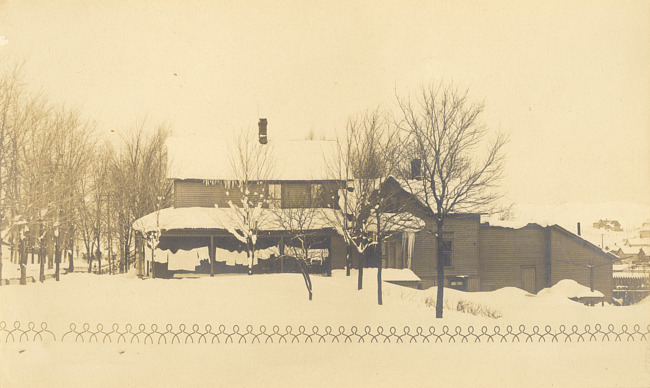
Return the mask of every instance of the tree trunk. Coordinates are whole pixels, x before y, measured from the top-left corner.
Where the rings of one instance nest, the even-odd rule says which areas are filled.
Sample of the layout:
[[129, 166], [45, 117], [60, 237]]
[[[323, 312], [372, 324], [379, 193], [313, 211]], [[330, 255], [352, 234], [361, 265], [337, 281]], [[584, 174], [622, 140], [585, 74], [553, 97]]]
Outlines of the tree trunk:
[[26, 245], [23, 238], [20, 242], [19, 253], [19, 259], [21, 276], [20, 279], [20, 284], [22, 285], [26, 285], [26, 270], [27, 258]]
[[376, 249], [377, 255], [376, 253], [377, 259], [377, 272], [378, 294], [378, 304], [381, 305], [383, 304], [382, 291], [382, 266], [383, 268], [381, 256], [382, 254], [381, 246], [381, 242], [379, 242]]
[[102, 265], [101, 260], [102, 254], [100, 248], [98, 247], [97, 253], [98, 269], [98, 273], [101, 274], [102, 274]]
[[89, 251], [87, 246], [88, 269], [88, 273], [92, 273], [92, 262], [93, 260], [92, 247]]
[[437, 246], [437, 257], [436, 255], [437, 263], [437, 288], [436, 311], [436, 318], [443, 318], [443, 308], [444, 286], [444, 269], [443, 246], [443, 240], [442, 233], [443, 225], [442, 221], [438, 221], [437, 224], [436, 240]]
[[346, 276], [350, 276], [351, 268], [351, 246], [349, 245], [347, 245], [346, 250]]
[[68, 253], [68, 258], [69, 264], [68, 269], [68, 273], [70, 273], [74, 272], [73, 252], [71, 249]]
[[252, 268], [254, 257], [253, 259], [252, 248], [252, 243], [250, 237], [247, 240], [247, 249], [248, 269], [248, 275], [252, 275]]
[[362, 290], [363, 276], [363, 270], [365, 258], [365, 252], [363, 252], [359, 254], [358, 273], [358, 290]]
[[53, 255], [50, 255], [48, 251], [47, 258], [48, 269], [53, 269], [54, 267], [54, 259]]
[[69, 264], [68, 269], [68, 273], [70, 273], [74, 272], [74, 264], [73, 260], [74, 252], [73, 254], [74, 244], [74, 238], [70, 237], [72, 238], [69, 241], [69, 249], [68, 258]]
[[44, 239], [41, 239], [39, 246], [39, 280], [40, 282], [44, 282], [45, 278], [45, 271], [46, 251], [45, 246]]
[[126, 232], [128, 233], [125, 233], [124, 246], [124, 260], [125, 272], [128, 272], [130, 267], [129, 258], [130, 237], [130, 233]]
[[3, 260], [2, 250], [3, 240], [0, 234], [0, 285], [1, 287], [3, 282], [2, 277], [2, 268], [3, 263], [2, 258]]
[[378, 210], [376, 215], [377, 231], [377, 245], [375, 250], [376, 254], [377, 266], [378, 270], [377, 271], [378, 296], [378, 304], [381, 305], [383, 304], [382, 293], [382, 269], [383, 265], [382, 260], [382, 242], [380, 224], [380, 214]]
[[55, 242], [55, 280], [58, 281], [60, 280], [60, 271], [61, 253], [59, 239], [57, 235]]

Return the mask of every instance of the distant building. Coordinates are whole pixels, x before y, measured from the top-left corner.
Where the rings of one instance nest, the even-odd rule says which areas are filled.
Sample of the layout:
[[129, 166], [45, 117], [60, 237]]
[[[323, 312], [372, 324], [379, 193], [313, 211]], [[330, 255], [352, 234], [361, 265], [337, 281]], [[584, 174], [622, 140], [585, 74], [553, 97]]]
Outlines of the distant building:
[[650, 248], [641, 246], [629, 247], [631, 246], [623, 246], [611, 252], [619, 258], [621, 263], [625, 263], [633, 265], [640, 263], [646, 262], [650, 254]]
[[642, 225], [642, 227], [639, 233], [639, 237], [642, 239], [650, 239], [650, 220], [646, 220]]

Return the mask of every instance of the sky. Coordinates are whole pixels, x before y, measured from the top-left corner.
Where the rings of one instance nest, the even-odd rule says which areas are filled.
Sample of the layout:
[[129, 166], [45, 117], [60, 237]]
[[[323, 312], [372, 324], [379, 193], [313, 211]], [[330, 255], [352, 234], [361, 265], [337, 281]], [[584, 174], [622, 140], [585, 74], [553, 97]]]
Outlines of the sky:
[[270, 139], [301, 139], [311, 132], [333, 138], [349, 117], [377, 107], [396, 109], [396, 95], [407, 96], [430, 82], [449, 81], [469, 90], [470, 99], [486, 103], [482, 120], [489, 129], [508, 133], [507, 162], [503, 187], [507, 200], [518, 203], [551, 204], [580, 201], [593, 203], [623, 201], [650, 204], [650, 2], [646, 1], [349, 1], [164, 1], [68, 0], [30, 1], [0, 0], [0, 64], [0, 68], [24, 62], [25, 79], [33, 90], [41, 90], [55, 103], [81, 108], [87, 117], [96, 121], [100, 138], [122, 133], [144, 121], [150, 128], [164, 122], [177, 133], [217, 137], [233, 132], [255, 129], [259, 116], [268, 118]]

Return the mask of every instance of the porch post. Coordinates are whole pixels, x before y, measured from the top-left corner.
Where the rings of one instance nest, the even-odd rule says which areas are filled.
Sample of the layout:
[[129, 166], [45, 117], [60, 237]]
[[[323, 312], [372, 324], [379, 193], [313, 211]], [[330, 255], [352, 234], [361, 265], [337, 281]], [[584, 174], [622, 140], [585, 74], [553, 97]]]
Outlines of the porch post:
[[154, 248], [152, 243], [151, 250], [151, 266], [152, 278], [156, 278], [155, 265]]
[[214, 269], [215, 255], [214, 236], [210, 236], [209, 256], [210, 262], [210, 276], [214, 278]]
[[282, 237], [280, 237], [280, 245], [279, 249], [280, 257], [280, 273], [284, 273], [284, 267], [283, 269], [284, 259], [284, 251], [285, 253], [284, 238]]

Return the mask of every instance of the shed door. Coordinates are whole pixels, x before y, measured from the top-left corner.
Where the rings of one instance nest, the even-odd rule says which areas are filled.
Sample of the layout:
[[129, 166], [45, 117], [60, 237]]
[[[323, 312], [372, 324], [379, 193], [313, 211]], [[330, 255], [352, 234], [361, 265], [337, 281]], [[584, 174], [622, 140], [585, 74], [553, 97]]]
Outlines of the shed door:
[[522, 269], [522, 289], [530, 293], [536, 293], [536, 285], [535, 281], [536, 275], [536, 270], [535, 266], [523, 266]]

